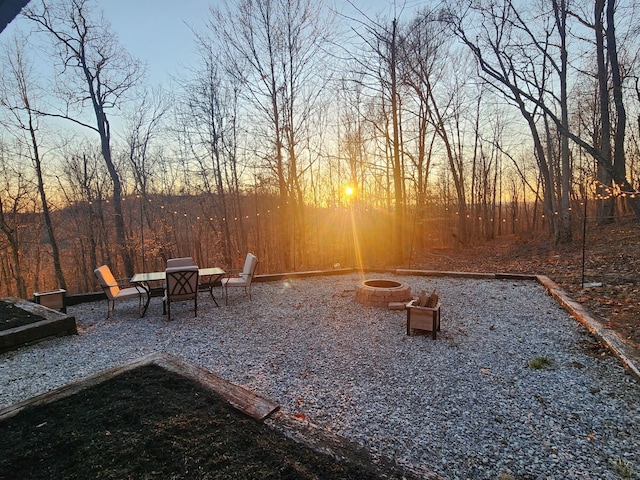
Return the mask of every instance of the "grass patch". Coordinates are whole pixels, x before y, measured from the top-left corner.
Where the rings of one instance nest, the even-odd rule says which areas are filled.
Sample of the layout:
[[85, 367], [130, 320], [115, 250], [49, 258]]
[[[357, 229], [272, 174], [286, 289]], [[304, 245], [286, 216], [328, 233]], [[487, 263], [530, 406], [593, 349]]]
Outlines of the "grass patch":
[[553, 359], [543, 356], [539, 356], [529, 360], [528, 364], [529, 368], [536, 370], [547, 369], [553, 365]]
[[610, 460], [611, 465], [615, 472], [620, 475], [621, 478], [625, 479], [632, 479], [634, 474], [633, 466], [630, 462], [625, 459], [617, 457]]

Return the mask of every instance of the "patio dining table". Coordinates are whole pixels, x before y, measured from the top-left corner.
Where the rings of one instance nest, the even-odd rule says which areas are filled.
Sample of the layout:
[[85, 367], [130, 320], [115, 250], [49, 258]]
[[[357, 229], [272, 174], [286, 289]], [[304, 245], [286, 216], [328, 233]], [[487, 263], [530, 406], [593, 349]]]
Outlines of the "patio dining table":
[[[144, 316], [149, 305], [151, 296], [151, 290], [150, 283], [162, 281], [165, 281], [166, 277], [165, 271], [155, 271], [157, 272], [137, 273], [129, 280], [133, 284], [138, 285], [146, 291], [147, 298], [141, 315]], [[213, 292], [213, 288], [218, 281], [224, 277], [226, 273], [222, 268], [216, 267], [209, 267], [207, 268], [200, 268], [199, 273], [200, 285], [205, 285], [209, 290], [209, 292], [216, 306], [219, 306], [216, 300]]]

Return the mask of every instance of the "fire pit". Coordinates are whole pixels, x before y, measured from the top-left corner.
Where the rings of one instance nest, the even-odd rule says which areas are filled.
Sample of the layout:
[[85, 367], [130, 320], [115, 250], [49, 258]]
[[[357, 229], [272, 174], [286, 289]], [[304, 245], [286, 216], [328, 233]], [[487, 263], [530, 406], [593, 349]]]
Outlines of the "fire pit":
[[395, 281], [382, 279], [365, 280], [356, 287], [356, 301], [366, 306], [388, 307], [390, 303], [397, 302], [401, 302], [405, 303], [411, 299], [411, 290], [410, 286]]

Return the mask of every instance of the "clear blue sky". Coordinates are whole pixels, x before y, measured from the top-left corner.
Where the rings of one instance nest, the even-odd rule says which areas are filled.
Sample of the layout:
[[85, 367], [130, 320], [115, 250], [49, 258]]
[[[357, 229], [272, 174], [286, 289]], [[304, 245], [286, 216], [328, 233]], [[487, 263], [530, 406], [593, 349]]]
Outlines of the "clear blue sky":
[[112, 25], [112, 29], [119, 37], [121, 43], [135, 57], [147, 63], [151, 80], [165, 80], [179, 71], [180, 67], [192, 63], [196, 55], [193, 36], [189, 26], [199, 29], [203, 27], [208, 16], [210, 0], [108, 0], [100, 3], [105, 15]]
[[[209, 15], [209, 6], [222, 4], [215, 0], [100, 0], [96, 3], [104, 12], [105, 18], [111, 22], [112, 30], [118, 35], [120, 42], [133, 56], [146, 63], [148, 67], [149, 79], [152, 84], [167, 83], [172, 75], [179, 73], [181, 67], [187, 66], [197, 61], [193, 36], [190, 27], [201, 30], [204, 26]], [[351, 0], [353, 4], [370, 18], [375, 18], [377, 14], [390, 16], [403, 10], [403, 5], [409, 5], [404, 8], [410, 11], [419, 5], [426, 4], [427, 0]], [[360, 14], [347, 2], [338, 0], [328, 0], [328, 5], [333, 5], [336, 10], [349, 16], [359, 18]], [[17, 27], [27, 29], [26, 21], [18, 17], [2, 34], [0, 41], [8, 39]]]
[[[221, 5], [215, 0], [100, 0], [96, 3], [104, 12], [105, 18], [109, 20], [113, 30], [118, 36], [122, 45], [135, 57], [147, 63], [150, 83], [166, 83], [172, 75], [179, 74], [181, 66], [192, 64], [196, 60], [193, 36], [190, 27], [201, 30], [209, 16], [209, 5]], [[393, 16], [394, 8], [394, 0], [353, 0], [353, 4], [372, 19], [379, 13]], [[329, 0], [329, 5], [334, 4], [336, 10], [351, 16], [360, 17], [355, 9], [346, 2], [338, 0]], [[17, 27], [27, 28], [26, 21], [17, 17], [1, 35], [0, 41], [8, 39]], [[405, 3], [414, 6], [427, 2], [423, 0], [397, 0], [395, 4], [398, 12]]]
[[[111, 22], [113, 31], [117, 33], [122, 43], [131, 54], [148, 64], [150, 78], [154, 84], [159, 80], [165, 82], [171, 75], [175, 75], [181, 67], [193, 63], [196, 55], [193, 37], [190, 27], [200, 30], [204, 26], [209, 15], [209, 6], [221, 3], [214, 0], [106, 0], [99, 3], [107, 18]], [[394, 0], [353, 0], [353, 4], [372, 19], [379, 13], [392, 15], [394, 11]], [[348, 15], [357, 16], [356, 10], [345, 2], [335, 0], [335, 9]], [[427, 1], [407, 0], [406, 3], [416, 5]], [[406, 2], [397, 0], [397, 9]]]

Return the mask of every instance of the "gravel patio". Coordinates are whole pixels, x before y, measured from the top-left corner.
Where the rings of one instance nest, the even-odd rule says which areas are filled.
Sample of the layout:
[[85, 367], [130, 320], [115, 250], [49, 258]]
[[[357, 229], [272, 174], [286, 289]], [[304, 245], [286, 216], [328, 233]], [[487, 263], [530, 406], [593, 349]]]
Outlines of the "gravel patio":
[[[406, 336], [406, 312], [363, 306], [355, 301], [355, 287], [363, 278], [356, 274], [254, 283], [252, 301], [239, 291], [231, 291], [228, 306], [215, 307], [207, 292], [201, 292], [197, 318], [193, 318], [193, 302], [173, 306], [171, 323], [162, 314], [161, 298], [153, 298], [145, 318], [138, 318], [137, 301], [116, 305], [113, 319], [106, 319], [106, 301], [70, 306], [68, 312], [75, 316], [80, 335], [57, 338], [0, 355], [0, 408], [85, 377], [156, 352], [166, 352], [197, 365], [280, 404], [281, 410], [334, 434], [340, 435], [417, 472], [434, 472], [447, 479], [489, 478], [616, 479], [640, 470], [640, 385], [616, 357], [598, 348], [597, 341], [535, 281], [383, 275], [390, 279], [409, 284], [414, 295], [436, 289], [442, 303], [442, 327], [435, 342], [429, 335]], [[365, 278], [378, 278], [381, 274], [367, 274]]]

